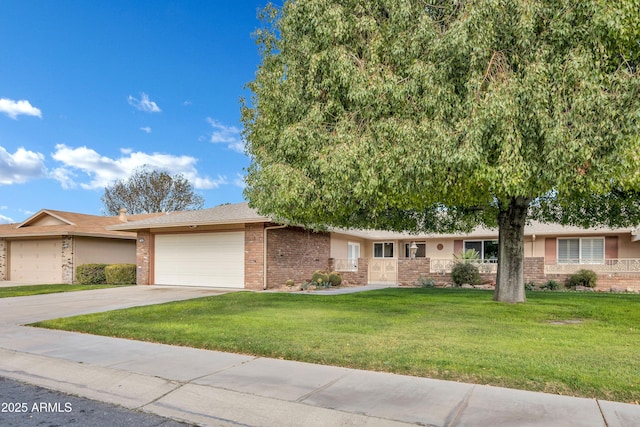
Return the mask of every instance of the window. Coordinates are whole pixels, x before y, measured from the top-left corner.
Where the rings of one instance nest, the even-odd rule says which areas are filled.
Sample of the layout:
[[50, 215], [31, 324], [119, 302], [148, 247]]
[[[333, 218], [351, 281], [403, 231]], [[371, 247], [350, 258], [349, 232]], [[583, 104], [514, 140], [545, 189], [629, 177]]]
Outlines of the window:
[[358, 271], [358, 260], [360, 257], [360, 243], [354, 242], [348, 242], [348, 257], [347, 264], [348, 262], [347, 271]]
[[600, 264], [604, 263], [604, 238], [578, 238], [562, 239], [558, 238], [558, 263], [575, 264]]
[[381, 242], [379, 243], [374, 243], [374, 258], [394, 258], [394, 243], [390, 242]]
[[[424, 243], [420, 243], [416, 242], [417, 249], [415, 257], [418, 258], [425, 258], [426, 256], [426, 244]], [[410, 246], [411, 248], [411, 243], [406, 243], [404, 244], [405, 252], [405, 257], [407, 258], [411, 258], [411, 253]]]
[[479, 240], [477, 241], [464, 241], [464, 249], [466, 250], [473, 249], [479, 253], [481, 260], [498, 260], [498, 240]]

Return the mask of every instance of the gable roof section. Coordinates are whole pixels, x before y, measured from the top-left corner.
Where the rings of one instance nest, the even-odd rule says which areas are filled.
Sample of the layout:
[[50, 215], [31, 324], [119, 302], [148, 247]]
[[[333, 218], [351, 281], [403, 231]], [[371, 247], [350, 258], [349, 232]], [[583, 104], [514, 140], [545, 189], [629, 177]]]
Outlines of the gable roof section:
[[174, 212], [160, 214], [155, 217], [127, 223], [122, 223], [109, 227], [110, 230], [133, 230], [206, 225], [249, 223], [271, 222], [270, 218], [259, 215], [255, 209], [249, 207], [247, 202], [222, 205], [212, 208], [199, 210]]
[[[41, 237], [67, 235], [72, 235], [92, 237], [135, 239], [135, 233], [111, 230], [106, 227], [122, 223], [118, 216], [102, 216], [82, 214], [70, 212], [43, 209], [30, 217], [22, 223], [6, 224], [0, 225], [0, 237], [8, 238], [29, 237]], [[143, 220], [158, 215], [157, 214], [127, 215], [127, 221]]]

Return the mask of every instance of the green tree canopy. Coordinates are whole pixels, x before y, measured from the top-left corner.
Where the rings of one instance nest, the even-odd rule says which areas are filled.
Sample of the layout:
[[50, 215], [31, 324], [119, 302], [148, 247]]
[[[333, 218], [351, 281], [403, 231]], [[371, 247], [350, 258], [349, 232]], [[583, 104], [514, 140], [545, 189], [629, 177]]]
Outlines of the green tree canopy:
[[639, 187], [640, 81], [638, 77], [640, 0], [501, 0], [298, 0], [285, 2], [282, 8], [267, 7], [263, 12], [265, 27], [257, 32], [262, 59], [254, 81], [249, 84], [253, 97], [243, 102], [242, 113], [248, 152], [252, 159], [247, 179], [246, 196], [259, 211], [293, 223], [413, 231], [468, 230], [476, 224], [499, 228], [499, 261], [496, 300], [515, 302], [524, 301], [523, 270], [524, 223], [531, 218], [576, 225], [636, 225], [640, 217], [637, 194]]
[[202, 209], [205, 200], [199, 195], [195, 193], [192, 184], [181, 174], [171, 175], [165, 171], [151, 170], [143, 167], [135, 170], [129, 178], [121, 180], [106, 188], [101, 198], [105, 213], [112, 215], [118, 215], [121, 208], [126, 208], [128, 213], [133, 214], [164, 212], [171, 212], [185, 210], [193, 210]]

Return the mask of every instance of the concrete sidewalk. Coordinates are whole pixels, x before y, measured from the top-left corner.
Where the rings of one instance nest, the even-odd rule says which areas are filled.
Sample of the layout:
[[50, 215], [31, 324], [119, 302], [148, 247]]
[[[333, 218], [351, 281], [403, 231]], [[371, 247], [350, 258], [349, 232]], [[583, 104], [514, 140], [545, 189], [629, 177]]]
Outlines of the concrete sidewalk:
[[37, 320], [217, 294], [225, 291], [198, 288], [146, 287], [131, 287], [5, 299], [0, 299], [0, 375], [57, 390], [201, 425], [225, 426], [380, 426], [426, 425], [437, 426], [640, 426], [640, 406], [428, 379], [225, 353], [19, 326]]

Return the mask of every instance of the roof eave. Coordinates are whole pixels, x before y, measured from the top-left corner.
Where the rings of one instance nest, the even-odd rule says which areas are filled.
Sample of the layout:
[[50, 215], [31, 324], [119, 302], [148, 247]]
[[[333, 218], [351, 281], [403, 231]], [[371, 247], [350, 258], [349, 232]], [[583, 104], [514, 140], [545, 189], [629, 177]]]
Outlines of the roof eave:
[[141, 224], [135, 225], [135, 222], [126, 225], [124, 224], [107, 227], [108, 230], [121, 231], [133, 231], [147, 229], [174, 228], [177, 227], [188, 227], [199, 226], [237, 224], [256, 223], [273, 222], [268, 218], [258, 218], [244, 219], [240, 218], [240, 219], [214, 221], [188, 221], [171, 223], [155, 224]]

